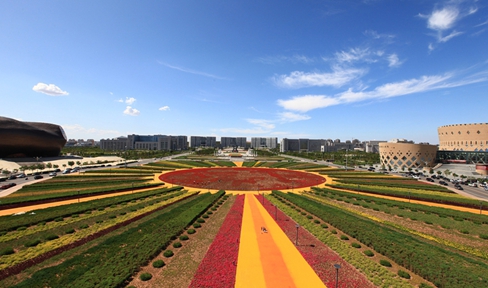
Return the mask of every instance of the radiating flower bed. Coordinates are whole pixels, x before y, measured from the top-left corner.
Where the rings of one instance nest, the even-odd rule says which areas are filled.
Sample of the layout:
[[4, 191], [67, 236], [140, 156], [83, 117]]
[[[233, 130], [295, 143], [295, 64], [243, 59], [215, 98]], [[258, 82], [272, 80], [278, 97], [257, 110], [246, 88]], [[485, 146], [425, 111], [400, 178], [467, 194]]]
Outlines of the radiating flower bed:
[[204, 258], [200, 264], [196, 273], [189, 287], [234, 287], [236, 271], [236, 267], [239, 247], [239, 241], [241, 229], [244, 200], [244, 195], [239, 195], [225, 219], [217, 235], [211, 245]]
[[188, 170], [182, 170], [166, 173], [159, 177], [161, 181], [189, 187], [195, 187], [207, 189], [228, 190], [253, 191], [262, 190], [279, 190], [315, 186], [325, 182], [325, 178], [321, 176], [304, 172], [280, 169], [262, 168], [204, 168]]
[[[297, 248], [305, 259], [314, 270], [327, 287], [335, 287], [336, 281], [336, 270], [333, 265], [338, 264], [342, 265], [339, 271], [339, 287], [374, 287], [374, 285], [367, 280], [365, 276], [358, 272], [353, 266], [349, 264], [327, 246], [312, 235], [300, 227], [298, 230], [298, 243]], [[275, 207], [266, 198], [264, 202], [264, 207], [273, 218], [278, 217], [277, 223], [280, 227], [290, 239], [291, 241], [295, 242], [297, 233], [296, 223], [284, 213], [279, 210], [275, 210]], [[257, 198], [262, 202], [262, 197]]]

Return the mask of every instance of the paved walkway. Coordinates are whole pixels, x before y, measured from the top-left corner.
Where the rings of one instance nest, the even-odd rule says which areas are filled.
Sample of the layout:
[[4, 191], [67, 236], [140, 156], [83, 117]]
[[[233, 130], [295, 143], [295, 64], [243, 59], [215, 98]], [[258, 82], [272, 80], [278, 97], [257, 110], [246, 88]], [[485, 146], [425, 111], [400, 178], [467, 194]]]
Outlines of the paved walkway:
[[245, 199], [240, 241], [238, 259], [236, 280], [235, 287], [325, 287], [324, 284], [281, 229], [267, 212], [254, 195], [246, 194]]

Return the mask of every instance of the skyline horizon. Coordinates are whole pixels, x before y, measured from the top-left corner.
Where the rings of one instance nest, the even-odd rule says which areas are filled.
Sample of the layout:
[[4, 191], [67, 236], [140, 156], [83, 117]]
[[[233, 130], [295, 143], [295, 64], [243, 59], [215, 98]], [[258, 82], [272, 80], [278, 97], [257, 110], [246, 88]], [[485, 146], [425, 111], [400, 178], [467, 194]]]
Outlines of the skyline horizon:
[[42, 0], [32, 3], [22, 0], [0, 2], [0, 54], [0, 97], [6, 105], [0, 106], [0, 115], [23, 121], [59, 123], [71, 139], [101, 139], [133, 134], [150, 135], [162, 131], [168, 135], [240, 135], [248, 137], [306, 138], [317, 139], [330, 134], [336, 139], [407, 139], [417, 142], [438, 143], [437, 127], [458, 123], [486, 123], [483, 107], [487, 106], [488, 70], [488, 4], [476, 0], [404, 1], [309, 1], [302, 3], [279, 1], [231, 3], [214, 0], [192, 4], [146, 0], [135, 2], [106, 1], [56, 2]]

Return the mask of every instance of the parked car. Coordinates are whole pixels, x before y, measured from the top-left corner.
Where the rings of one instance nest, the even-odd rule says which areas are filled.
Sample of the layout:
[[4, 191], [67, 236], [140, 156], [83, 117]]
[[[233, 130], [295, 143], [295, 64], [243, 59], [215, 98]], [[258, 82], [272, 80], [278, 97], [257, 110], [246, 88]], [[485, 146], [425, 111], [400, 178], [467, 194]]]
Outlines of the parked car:
[[475, 183], [469, 183], [468, 186], [473, 187], [477, 187], [479, 186]]
[[53, 177], [57, 176], [57, 173], [56, 172], [52, 172], [48, 174], [50, 175], [49, 176]]
[[462, 186], [459, 185], [455, 185], [455, 188], [459, 190], [463, 190]]
[[43, 176], [41, 175], [35, 175], [34, 178], [35, 180], [42, 179], [43, 179]]
[[8, 180], [13, 180], [17, 178], [15, 175], [10, 175], [8, 178]]
[[26, 176], [26, 174], [24, 173], [22, 173], [18, 175], [17, 178], [18, 179], [27, 177]]
[[53, 171], [55, 172], [60, 172], [62, 171], [58, 168]]
[[426, 178], [426, 181], [430, 182], [434, 182], [435, 181], [431, 178]]
[[6, 189], [10, 188], [17, 185], [15, 184], [17, 183], [10, 183], [5, 185], [4, 185], [0, 187], [0, 189]]
[[448, 186], [448, 183], [442, 180], [438, 182], [440, 183], [439, 184], [446, 186]]

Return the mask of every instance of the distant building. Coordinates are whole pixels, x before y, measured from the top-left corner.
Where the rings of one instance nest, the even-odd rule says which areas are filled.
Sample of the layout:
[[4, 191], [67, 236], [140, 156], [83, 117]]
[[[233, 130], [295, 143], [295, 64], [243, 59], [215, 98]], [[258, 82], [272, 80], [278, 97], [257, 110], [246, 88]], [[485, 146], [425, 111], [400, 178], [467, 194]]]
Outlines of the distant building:
[[205, 147], [209, 148], [208, 147], [212, 148], [217, 147], [216, 141], [216, 137], [212, 136], [191, 136], [190, 139], [190, 147], [192, 148]]
[[433, 167], [435, 163], [437, 149], [437, 145], [431, 145], [427, 143], [423, 143], [415, 144], [414, 142], [403, 139], [394, 139], [384, 143], [379, 143], [380, 163], [387, 169], [403, 169], [414, 168]]
[[458, 124], [442, 126], [438, 128], [439, 146], [439, 150], [458, 151], [481, 151], [488, 152], [488, 123], [476, 123], [472, 124]]
[[305, 138], [295, 139], [282, 138], [280, 145], [280, 152], [286, 152], [290, 151], [301, 152], [334, 152], [342, 150], [349, 150], [362, 148], [362, 144], [356, 139], [352, 141], [347, 140], [346, 142], [343, 142], [339, 139], [334, 140], [330, 139], [309, 139]]
[[251, 147], [256, 148], [254, 149], [264, 148], [273, 149], [277, 148], [277, 146], [278, 142], [276, 137], [252, 137], [251, 140]]
[[67, 138], [64, 131], [61, 126], [55, 124], [38, 122], [25, 122], [5, 117], [0, 117], [0, 158], [9, 157], [48, 157], [59, 156], [61, 150], [67, 142]]
[[220, 147], [224, 148], [229, 147], [235, 147], [246, 148], [247, 146], [247, 141], [246, 137], [221, 137], [220, 143]]
[[115, 139], [104, 139], [100, 140], [100, 148], [103, 150], [162, 150], [166, 151], [171, 150], [187, 150], [188, 148], [187, 136], [178, 136], [156, 135], [137, 135], [133, 134], [126, 137], [119, 137]]
[[362, 143], [364, 148], [364, 151], [368, 153], [379, 153], [379, 144], [381, 143], [385, 143], [388, 141], [384, 141], [373, 140], [369, 141], [366, 141]]

